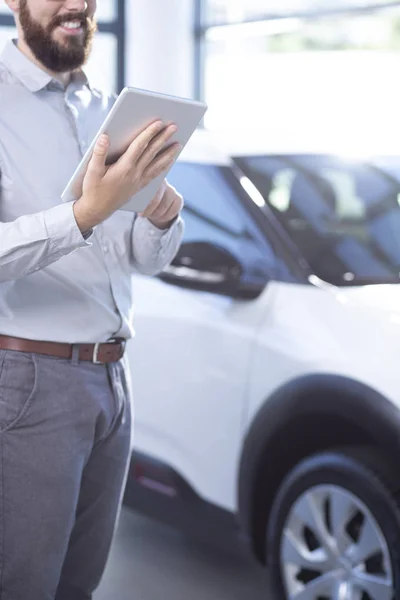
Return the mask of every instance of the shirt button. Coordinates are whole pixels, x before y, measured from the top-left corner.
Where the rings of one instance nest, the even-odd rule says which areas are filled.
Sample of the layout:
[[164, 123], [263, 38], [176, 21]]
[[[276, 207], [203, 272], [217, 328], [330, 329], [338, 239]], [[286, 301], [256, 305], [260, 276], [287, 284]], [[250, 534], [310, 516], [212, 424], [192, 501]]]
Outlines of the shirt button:
[[103, 249], [104, 253], [108, 253], [109, 250], [107, 246], [105, 245], [103, 245]]

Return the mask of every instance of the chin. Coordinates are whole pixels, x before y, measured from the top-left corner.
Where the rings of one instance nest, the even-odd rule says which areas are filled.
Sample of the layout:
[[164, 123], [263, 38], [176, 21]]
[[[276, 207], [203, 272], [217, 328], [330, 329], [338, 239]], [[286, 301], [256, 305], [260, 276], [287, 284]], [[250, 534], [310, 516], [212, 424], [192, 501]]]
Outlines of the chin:
[[60, 43], [64, 46], [70, 46], [72, 47], [83, 46], [84, 41], [84, 37], [82, 34], [78, 35], [70, 35], [59, 30], [53, 33], [53, 41]]

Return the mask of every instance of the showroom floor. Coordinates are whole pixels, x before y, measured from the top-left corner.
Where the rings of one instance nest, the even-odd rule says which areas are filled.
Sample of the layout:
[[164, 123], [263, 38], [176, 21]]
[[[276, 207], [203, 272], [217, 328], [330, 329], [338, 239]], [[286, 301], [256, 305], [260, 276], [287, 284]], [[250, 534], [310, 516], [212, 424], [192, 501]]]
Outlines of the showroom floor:
[[266, 590], [263, 570], [238, 549], [232, 550], [229, 554], [194, 541], [182, 534], [164, 526], [146, 519], [124, 508], [121, 518], [114, 546], [102, 585], [94, 600], [201, 600], [266, 600]]

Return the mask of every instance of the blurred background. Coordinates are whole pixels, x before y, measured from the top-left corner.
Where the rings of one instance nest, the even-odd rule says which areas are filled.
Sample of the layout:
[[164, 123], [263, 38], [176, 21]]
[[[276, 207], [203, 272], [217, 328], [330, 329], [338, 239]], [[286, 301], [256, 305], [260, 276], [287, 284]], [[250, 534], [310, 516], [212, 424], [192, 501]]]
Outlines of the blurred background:
[[[172, 94], [204, 99], [210, 107], [205, 124], [209, 128], [229, 128], [235, 118], [235, 126], [256, 126], [261, 114], [274, 121], [278, 113], [286, 118], [306, 118], [310, 114], [322, 117], [338, 109], [350, 114], [355, 108], [366, 119], [376, 102], [382, 101], [382, 107], [394, 107], [399, 85], [395, 75], [397, 54], [400, 43], [400, 14], [397, 0], [251, 0], [245, 1], [233, 0], [98, 0], [99, 33], [87, 70], [95, 86], [118, 91], [126, 84]], [[3, 0], [0, 4], [0, 46], [14, 31], [12, 18]]]
[[[398, 418], [398, 349], [400, 250], [400, 164], [398, 146], [400, 0], [97, 0], [99, 30], [86, 71], [94, 86], [118, 93], [125, 85], [206, 101], [209, 108], [200, 130], [220, 142], [221, 156], [204, 147], [180, 162], [171, 173], [171, 180], [184, 195], [186, 231], [183, 247], [173, 267], [154, 281], [137, 276], [136, 336], [129, 354], [134, 380], [136, 421], [135, 452], [115, 544], [97, 600], [187, 600], [285, 600], [262, 565], [265, 551], [266, 527], [277, 491], [302, 459], [331, 448], [376, 447], [380, 440], [400, 439], [386, 428]], [[334, 484], [305, 509], [301, 497], [290, 490], [291, 502], [300, 501], [291, 519], [280, 515], [272, 539], [284, 539], [283, 554], [274, 553], [286, 580], [288, 598], [302, 600], [393, 600], [398, 594], [399, 569], [389, 541], [394, 530], [399, 544], [398, 507], [391, 512], [384, 503], [376, 507], [363, 459], [355, 459], [358, 470], [348, 481], [344, 465], [340, 476], [309, 477], [309, 481]], [[276, 391], [297, 378], [313, 373], [341, 375], [380, 392], [379, 413], [364, 393], [347, 395], [337, 382], [318, 380], [318, 388], [302, 388], [305, 411], [291, 405], [296, 393], [285, 399], [288, 417], [280, 431], [269, 428], [277, 413], [263, 411]], [[12, 15], [0, 0], [0, 47], [15, 34]], [[326, 556], [335, 535], [345, 548], [334, 569]], [[386, 400], [394, 410], [379, 430]], [[150, 361], [161, 375], [149, 378], [146, 368]], [[320, 396], [330, 405], [323, 415], [317, 408]], [[383, 463], [399, 460], [394, 446]], [[373, 153], [373, 164], [356, 161]]]

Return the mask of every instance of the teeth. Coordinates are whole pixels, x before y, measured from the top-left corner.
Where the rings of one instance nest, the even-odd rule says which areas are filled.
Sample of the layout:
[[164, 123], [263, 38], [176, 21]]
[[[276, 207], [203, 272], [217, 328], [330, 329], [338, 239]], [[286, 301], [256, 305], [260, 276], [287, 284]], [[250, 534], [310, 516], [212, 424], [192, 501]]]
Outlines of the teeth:
[[70, 29], [77, 29], [81, 27], [81, 26], [80, 22], [65, 22], [63, 25], [63, 27]]

